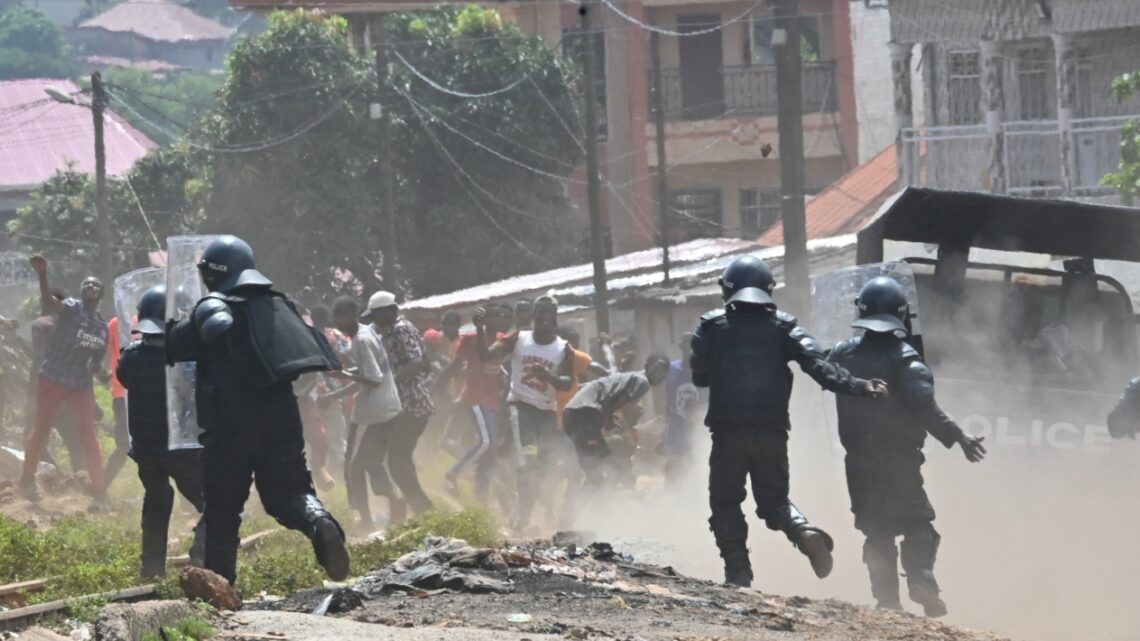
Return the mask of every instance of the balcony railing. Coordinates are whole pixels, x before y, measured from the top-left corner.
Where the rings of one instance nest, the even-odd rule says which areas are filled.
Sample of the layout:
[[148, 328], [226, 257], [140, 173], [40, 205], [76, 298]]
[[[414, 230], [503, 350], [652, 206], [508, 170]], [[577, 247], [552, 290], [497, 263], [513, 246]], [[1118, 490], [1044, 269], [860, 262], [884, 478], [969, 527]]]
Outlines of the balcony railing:
[[[916, 165], [913, 182], [918, 185], [949, 189], [990, 191], [992, 185], [994, 169], [991, 165], [991, 138], [984, 125], [913, 128], [902, 130], [903, 155]], [[1062, 132], [1056, 120], [1004, 122], [1002, 128], [1004, 142], [1002, 156], [1007, 194], [1055, 197], [1065, 196], [1061, 151]], [[1113, 190], [1100, 186], [1099, 181], [1106, 174], [1117, 170], [1121, 159], [1120, 143], [1122, 126], [1139, 115], [1073, 119], [1069, 133], [1070, 165], [1072, 173], [1071, 197], [1094, 197], [1113, 196]]]
[[[681, 69], [662, 69], [662, 84], [665, 112], [667, 120], [691, 120], [712, 119], [739, 115], [774, 116], [778, 109], [776, 70], [774, 66], [723, 66], [713, 75], [684, 74]], [[802, 78], [803, 108], [805, 113], [836, 111], [834, 63], [804, 63]], [[651, 94], [653, 84], [650, 76]]]

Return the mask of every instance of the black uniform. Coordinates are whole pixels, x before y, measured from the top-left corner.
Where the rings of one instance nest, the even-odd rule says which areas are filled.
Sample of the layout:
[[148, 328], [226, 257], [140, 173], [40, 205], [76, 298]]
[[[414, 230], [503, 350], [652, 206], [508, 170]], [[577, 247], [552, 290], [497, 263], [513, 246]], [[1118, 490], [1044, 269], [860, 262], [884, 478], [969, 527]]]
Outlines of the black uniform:
[[[264, 387], [254, 387], [243, 373], [242, 360], [237, 357], [251, 341], [250, 321], [245, 316], [246, 305], [228, 305], [232, 321], [221, 336], [212, 336], [211, 319], [203, 320], [202, 305], [221, 304], [215, 299], [207, 298], [200, 301], [192, 317], [179, 323], [168, 330], [167, 361], [196, 361], [196, 406], [199, 425], [203, 428], [202, 469], [207, 527], [205, 566], [231, 582], [235, 581], [241, 514], [253, 481], [266, 512], [287, 528], [297, 530], [314, 539], [316, 527], [323, 518], [335, 522], [316, 495], [304, 453], [305, 446], [300, 411], [290, 381], [277, 382]], [[241, 286], [226, 293], [250, 300], [273, 295], [268, 286]]]
[[827, 357], [857, 376], [885, 380], [892, 391], [890, 398], [875, 401], [850, 397], [836, 398], [840, 440], [846, 450], [846, 471], [855, 525], [866, 537], [863, 558], [868, 567], [873, 595], [882, 607], [900, 609], [897, 537], [902, 535], [901, 558], [913, 599], [919, 587], [936, 596], [939, 590], [932, 571], [940, 538], [932, 524], [936, 514], [924, 490], [921, 466], [925, 460], [922, 451], [927, 432], [948, 448], [964, 439], [963, 431], [939, 408], [934, 399], [932, 373], [913, 346], [892, 334], [870, 332], [839, 344]]
[[749, 569], [746, 544], [748, 527], [740, 506], [745, 498], [745, 479], [750, 476], [758, 514], [770, 529], [783, 531], [797, 547], [809, 531], [825, 536], [830, 549], [830, 538], [809, 523], [789, 500], [789, 470], [787, 443], [790, 426], [789, 406], [793, 377], [787, 363], [794, 361], [826, 390], [847, 394], [866, 394], [869, 384], [828, 362], [814, 339], [798, 325], [795, 317], [775, 310], [772, 306], [730, 304], [729, 309], [705, 313], [692, 338], [691, 366], [694, 385], [709, 388], [709, 406], [705, 422], [712, 434], [709, 489], [712, 515], [709, 522], [729, 575], [734, 567]]
[[[127, 413], [130, 438], [130, 455], [137, 463], [139, 478], [143, 486], [141, 575], [143, 579], [164, 576], [170, 516], [174, 506], [174, 492], [169, 483], [173, 479], [180, 493], [201, 513], [204, 508], [198, 448], [169, 451], [165, 374], [164, 338], [160, 335], [145, 337], [122, 349], [115, 375], [127, 390]], [[202, 532], [205, 520], [199, 521], [191, 551], [191, 564], [202, 566], [205, 542]]]
[[1110, 435], [1116, 438], [1134, 438], [1140, 427], [1140, 376], [1131, 380], [1119, 399], [1117, 404], [1108, 416], [1107, 423]]

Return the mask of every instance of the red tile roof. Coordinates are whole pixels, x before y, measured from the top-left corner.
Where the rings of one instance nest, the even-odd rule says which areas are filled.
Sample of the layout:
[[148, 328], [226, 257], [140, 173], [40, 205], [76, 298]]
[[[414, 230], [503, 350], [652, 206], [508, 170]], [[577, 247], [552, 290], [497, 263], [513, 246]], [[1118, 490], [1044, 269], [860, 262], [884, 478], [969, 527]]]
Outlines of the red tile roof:
[[[69, 80], [51, 79], [27, 79], [0, 82], [0, 190], [24, 190], [36, 187], [72, 162], [78, 171], [94, 172], [94, 128], [90, 110], [83, 106], [58, 103], [47, 95], [44, 88], [53, 86], [70, 95], [78, 95], [81, 89]], [[109, 110], [105, 114], [105, 143], [107, 174], [113, 176], [124, 174], [156, 144], [129, 125], [119, 116]]]
[[225, 40], [235, 33], [233, 29], [195, 13], [189, 9], [175, 3], [150, 0], [128, 1], [115, 5], [106, 11], [80, 24], [78, 29], [102, 29], [110, 32], [133, 33], [150, 40], [164, 42], [178, 42], [208, 40]]
[[[877, 210], [886, 199], [897, 191], [897, 168], [895, 147], [892, 145], [866, 163], [850, 171], [810, 201], [806, 207], [807, 239], [812, 240], [850, 233], [859, 229]], [[783, 223], [779, 223], [760, 237], [759, 242], [766, 246], [783, 245]]]

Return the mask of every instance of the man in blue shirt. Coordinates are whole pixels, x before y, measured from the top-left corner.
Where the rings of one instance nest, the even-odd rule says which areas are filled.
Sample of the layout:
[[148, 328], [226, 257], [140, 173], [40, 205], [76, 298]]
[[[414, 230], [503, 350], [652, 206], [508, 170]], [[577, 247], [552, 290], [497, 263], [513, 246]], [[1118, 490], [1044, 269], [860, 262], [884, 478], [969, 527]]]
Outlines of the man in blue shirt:
[[666, 422], [658, 453], [666, 459], [664, 472], [666, 484], [670, 487], [675, 487], [683, 481], [692, 452], [692, 426], [702, 403], [707, 403], [707, 394], [692, 384], [692, 372], [689, 366], [691, 351], [691, 332], [687, 332], [682, 336], [679, 346], [682, 355], [680, 359], [672, 361], [665, 382]]

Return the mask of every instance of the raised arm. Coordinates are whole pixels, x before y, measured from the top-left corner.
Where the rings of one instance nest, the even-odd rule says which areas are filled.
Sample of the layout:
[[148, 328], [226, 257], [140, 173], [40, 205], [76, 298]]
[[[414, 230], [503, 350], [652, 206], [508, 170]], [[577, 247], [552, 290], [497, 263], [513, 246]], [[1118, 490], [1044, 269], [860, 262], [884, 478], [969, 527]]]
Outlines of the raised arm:
[[516, 330], [488, 345], [484, 320], [486, 311], [480, 307], [473, 313], [472, 322], [476, 330], [476, 353], [479, 360], [484, 362], [498, 360], [505, 358], [512, 352], [518, 339], [518, 331]]
[[36, 254], [29, 259], [29, 263], [37, 275], [41, 301], [44, 307], [54, 313], [59, 314], [64, 313], [67, 309], [63, 302], [56, 298], [51, 291], [49, 284], [47, 273], [47, 261], [43, 256]]
[[1140, 427], [1140, 376], [1131, 380], [1119, 399], [1116, 405], [1107, 417], [1107, 425], [1110, 435], [1115, 438], [1134, 438]]

